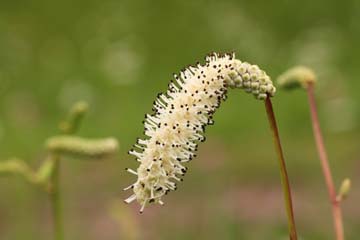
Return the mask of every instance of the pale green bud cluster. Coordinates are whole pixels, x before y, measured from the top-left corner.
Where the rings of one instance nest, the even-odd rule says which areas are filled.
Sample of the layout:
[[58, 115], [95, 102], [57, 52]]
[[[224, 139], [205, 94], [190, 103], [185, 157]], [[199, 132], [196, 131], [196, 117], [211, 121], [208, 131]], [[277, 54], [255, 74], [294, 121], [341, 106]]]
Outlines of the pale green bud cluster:
[[49, 192], [53, 191], [52, 187], [54, 175], [58, 166], [57, 162], [63, 157], [70, 157], [86, 159], [100, 159], [107, 157], [116, 153], [118, 149], [118, 144], [117, 140], [113, 138], [91, 139], [73, 136], [73, 134], [77, 131], [84, 116], [88, 109], [88, 103], [81, 101], [76, 103], [75, 103], [68, 115], [67, 119], [60, 124], [61, 133], [66, 135], [55, 136], [47, 140], [45, 145], [49, 153], [47, 157], [37, 170], [33, 170], [27, 163], [19, 159], [12, 159], [0, 162], [0, 176], [5, 175], [17, 175], [22, 177], [27, 181], [32, 184], [42, 187], [45, 191]]
[[59, 136], [53, 137], [47, 140], [46, 145], [47, 149], [51, 152], [58, 154], [63, 155], [73, 156], [83, 158], [102, 158], [109, 155], [116, 153], [118, 148], [118, 144], [117, 140], [113, 138], [97, 139], [88, 139], [74, 136], [70, 136], [64, 135], [66, 136]]
[[287, 89], [292, 89], [300, 87], [305, 88], [307, 88], [308, 84], [313, 84], [317, 81], [315, 73], [309, 68], [302, 66], [298, 66], [289, 69], [278, 77], [277, 82], [280, 87]]
[[245, 92], [253, 94], [257, 99], [264, 100], [267, 96], [268, 93], [271, 97], [275, 95], [276, 89], [273, 84], [270, 78], [265, 71], [261, 70], [257, 65], [252, 65], [246, 62], [242, 62], [236, 59], [234, 61], [234, 70], [230, 71], [226, 82], [230, 88], [237, 88], [244, 89]]

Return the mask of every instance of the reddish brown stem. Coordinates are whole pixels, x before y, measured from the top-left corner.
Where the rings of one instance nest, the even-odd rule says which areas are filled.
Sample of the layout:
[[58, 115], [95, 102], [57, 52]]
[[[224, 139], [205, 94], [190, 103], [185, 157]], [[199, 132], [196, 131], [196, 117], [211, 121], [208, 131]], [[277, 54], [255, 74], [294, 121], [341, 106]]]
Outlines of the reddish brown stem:
[[344, 240], [344, 234], [342, 218], [342, 213], [341, 209], [340, 204], [336, 197], [336, 192], [331, 172], [327, 155], [325, 148], [323, 139], [321, 131], [318, 117], [316, 103], [314, 93], [314, 85], [311, 83], [307, 83], [307, 90], [311, 116], [313, 131], [318, 153], [320, 160], [329, 196], [332, 206], [333, 218], [336, 237], [337, 240]]
[[280, 168], [281, 178], [282, 185], [287, 214], [290, 240], [297, 240], [297, 235], [293, 208], [290, 185], [287, 171], [284, 157], [280, 140], [278, 129], [276, 122], [275, 115], [273, 110], [272, 103], [270, 97], [267, 97], [265, 101], [265, 105], [270, 127], [272, 131], [275, 148], [278, 158]]

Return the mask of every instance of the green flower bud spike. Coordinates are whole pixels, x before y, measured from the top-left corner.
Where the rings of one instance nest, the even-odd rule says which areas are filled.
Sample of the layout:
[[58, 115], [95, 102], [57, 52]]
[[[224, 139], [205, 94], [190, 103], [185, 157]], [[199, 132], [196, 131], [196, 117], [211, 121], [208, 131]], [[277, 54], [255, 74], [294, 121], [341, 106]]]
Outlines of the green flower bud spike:
[[277, 84], [282, 88], [287, 89], [294, 89], [300, 87], [307, 89], [305, 88], [307, 88], [309, 84], [315, 84], [317, 80], [315, 74], [310, 68], [302, 66], [298, 66], [290, 69], [285, 72], [279, 76], [277, 80]]
[[24, 161], [17, 159], [13, 159], [6, 161], [0, 163], [0, 176], [7, 174], [19, 175], [23, 177], [32, 184], [41, 186], [49, 195], [52, 207], [54, 227], [54, 240], [64, 240], [64, 235], [62, 209], [59, 175], [60, 175], [60, 159], [67, 156], [85, 159], [99, 159], [107, 157], [117, 152], [118, 148], [118, 144], [117, 140], [113, 138], [95, 139], [89, 139], [80, 137], [72, 136], [79, 128], [82, 120], [87, 111], [88, 107], [87, 103], [83, 102], [78, 102], [73, 107], [69, 113], [66, 121], [63, 121], [59, 126], [61, 133], [66, 135], [55, 136], [47, 140], [45, 144], [49, 154], [37, 171], [32, 170]]
[[61, 122], [59, 126], [60, 131], [65, 134], [72, 134], [76, 132], [80, 126], [81, 122], [88, 110], [88, 105], [87, 103], [83, 101], [78, 101], [80, 102], [75, 103], [70, 111], [68, 116], [66, 120]]
[[102, 158], [107, 157], [116, 153], [118, 149], [118, 144], [117, 140], [113, 138], [97, 139], [88, 139], [80, 137], [63, 135], [65, 136], [56, 136], [51, 138], [47, 140], [46, 144], [46, 148], [51, 152], [63, 156], [78, 157], [76, 158], [89, 159]]
[[21, 176], [30, 183], [35, 184], [37, 184], [41, 182], [36, 172], [33, 171], [23, 160], [17, 159], [12, 159], [2, 162], [0, 162], [0, 175], [8, 175], [6, 174], [13, 175], [17, 175]]
[[314, 86], [317, 80], [315, 73], [309, 68], [303, 67], [295, 67], [288, 70], [284, 73], [278, 77], [277, 82], [280, 87], [286, 89], [291, 89], [296, 87], [300, 87], [304, 88], [307, 92], [314, 137], [321, 165], [327, 188], [330, 201], [332, 205], [333, 219], [336, 238], [338, 240], [344, 240], [344, 232], [342, 216], [342, 212], [341, 208], [340, 203], [337, 199], [336, 190], [331, 171], [326, 150], [324, 143], [323, 137], [321, 131], [318, 115], [314, 91]]
[[185, 164], [196, 157], [196, 153], [199, 143], [205, 141], [204, 133], [206, 126], [213, 124], [212, 116], [226, 98], [229, 88], [240, 89], [252, 94], [256, 99], [264, 101], [274, 139], [275, 146], [278, 157], [289, 225], [290, 239], [295, 240], [297, 239], [291, 196], [290, 186], [275, 119], [270, 97], [274, 96], [276, 90], [269, 76], [257, 66], [236, 59], [234, 54], [223, 54], [213, 53], [205, 58], [205, 63], [187, 67], [178, 75], [174, 75], [174, 79], [169, 85], [167, 92], [159, 95], [155, 101], [152, 114], [147, 114], [144, 122], [146, 135], [144, 139], [138, 139], [133, 149], [128, 152], [135, 157], [140, 164], [137, 170], [125, 169], [138, 177], [136, 181], [124, 190], [132, 190], [133, 194], [124, 201], [130, 203], [136, 200], [141, 206], [140, 212], [142, 212], [147, 204], [156, 203], [163, 205], [162, 198], [169, 192], [177, 189], [176, 181], [181, 181], [187, 170]]

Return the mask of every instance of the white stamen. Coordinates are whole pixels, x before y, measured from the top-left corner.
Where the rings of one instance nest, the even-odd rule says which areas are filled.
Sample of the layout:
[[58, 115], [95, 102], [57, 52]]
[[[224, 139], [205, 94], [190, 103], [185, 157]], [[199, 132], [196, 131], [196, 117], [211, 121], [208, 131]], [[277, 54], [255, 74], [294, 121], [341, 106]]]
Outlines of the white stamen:
[[135, 200], [137, 198], [135, 194], [132, 195], [125, 200], [123, 201], [128, 204], [129, 204]]
[[126, 167], [126, 171], [132, 174], [137, 175], [139, 174], [135, 171], [131, 169], [127, 168]]
[[134, 186], [134, 184], [131, 185], [123, 189], [125, 191], [126, 191], [133, 188]]

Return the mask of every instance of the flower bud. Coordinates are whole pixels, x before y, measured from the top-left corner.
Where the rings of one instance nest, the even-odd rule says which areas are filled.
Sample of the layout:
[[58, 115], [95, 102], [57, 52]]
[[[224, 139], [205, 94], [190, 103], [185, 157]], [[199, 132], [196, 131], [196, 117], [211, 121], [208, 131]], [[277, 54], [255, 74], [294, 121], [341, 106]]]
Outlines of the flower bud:
[[338, 193], [337, 199], [338, 201], [342, 201], [342, 200], [346, 199], [351, 189], [351, 180], [348, 178], [347, 178], [343, 180], [339, 190], [339, 195]]
[[298, 66], [290, 69], [285, 72], [278, 77], [277, 82], [280, 87], [287, 89], [292, 89], [300, 87], [307, 88], [307, 85], [311, 83], [315, 83], [316, 81], [316, 76], [314, 72], [309, 68], [302, 66]]

